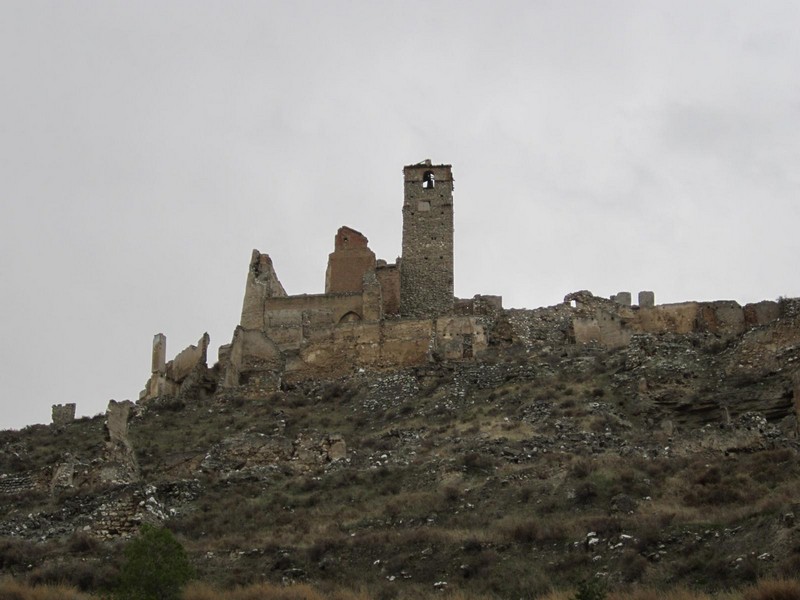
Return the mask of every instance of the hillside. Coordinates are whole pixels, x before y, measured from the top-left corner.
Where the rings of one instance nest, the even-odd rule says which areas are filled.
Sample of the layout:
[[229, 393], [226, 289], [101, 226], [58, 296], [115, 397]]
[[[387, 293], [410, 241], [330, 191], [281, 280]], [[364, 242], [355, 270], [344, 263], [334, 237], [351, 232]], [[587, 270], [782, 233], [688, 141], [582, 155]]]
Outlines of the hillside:
[[254, 397], [252, 387], [217, 389], [211, 376], [175, 395], [110, 407], [107, 427], [103, 416], [0, 433], [0, 572], [35, 583], [65, 581], [92, 592], [111, 586], [121, 560], [121, 548], [142, 522], [164, 523], [186, 547], [200, 578], [223, 588], [265, 581], [367, 590], [372, 598], [410, 597], [445, 589], [503, 598], [531, 597], [596, 576], [618, 589], [634, 583], [656, 587], [683, 585], [705, 590], [736, 588], [766, 576], [791, 577], [800, 572], [800, 467], [796, 411], [800, 357], [800, 300], [781, 300], [779, 317], [740, 333], [634, 333], [626, 346], [576, 343], [563, 307], [526, 311], [502, 310], [485, 321], [488, 349], [478, 358], [402, 368], [358, 368], [345, 377], [287, 379], [274, 391]]

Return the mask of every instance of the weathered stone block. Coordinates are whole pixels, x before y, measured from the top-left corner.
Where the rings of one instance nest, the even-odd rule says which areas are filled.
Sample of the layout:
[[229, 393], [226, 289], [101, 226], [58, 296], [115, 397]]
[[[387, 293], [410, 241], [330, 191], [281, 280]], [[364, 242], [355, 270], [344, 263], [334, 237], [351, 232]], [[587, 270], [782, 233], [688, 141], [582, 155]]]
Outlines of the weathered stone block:
[[207, 361], [207, 352], [210, 341], [209, 333], [204, 333], [196, 345], [190, 345], [179, 353], [167, 366], [167, 374], [169, 378], [176, 383], [180, 383], [184, 379], [199, 365], [206, 365]]
[[166, 337], [163, 333], [159, 333], [154, 336], [152, 350], [152, 358], [151, 373], [165, 374], [166, 358]]
[[73, 422], [75, 418], [76, 407], [76, 403], [69, 403], [62, 405], [52, 405], [52, 423], [59, 426]]
[[106, 412], [106, 420], [105, 424], [108, 437], [110, 441], [126, 445], [130, 444], [127, 436], [128, 428], [128, 424], [134, 404], [128, 400], [118, 402], [114, 400], [110, 400]]
[[632, 303], [631, 294], [630, 292], [619, 292], [611, 298], [617, 303], [624, 306], [631, 306]]
[[638, 304], [640, 308], [651, 308], [655, 306], [655, 299], [654, 292], [650, 291], [640, 291], [638, 295]]
[[751, 327], [764, 325], [773, 321], [780, 317], [780, 308], [778, 303], [773, 301], [763, 301], [761, 302], [748, 304], [744, 306], [744, 317], [746, 325]]

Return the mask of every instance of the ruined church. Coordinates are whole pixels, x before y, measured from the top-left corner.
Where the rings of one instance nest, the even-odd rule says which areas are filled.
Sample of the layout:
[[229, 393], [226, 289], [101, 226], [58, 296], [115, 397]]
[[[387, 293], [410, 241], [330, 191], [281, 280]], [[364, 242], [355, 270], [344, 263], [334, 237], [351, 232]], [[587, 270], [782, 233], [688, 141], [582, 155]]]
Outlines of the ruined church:
[[400, 368], [441, 362], [470, 361], [503, 344], [520, 344], [529, 351], [537, 345], [594, 344], [610, 348], [628, 346], [637, 335], [704, 333], [728, 338], [785, 319], [794, 303], [766, 301], [742, 306], [733, 301], [691, 302], [657, 305], [652, 291], [641, 291], [634, 306], [629, 292], [620, 292], [606, 299], [585, 291], [568, 293], [561, 305], [530, 310], [504, 310], [501, 297], [480, 295], [470, 299], [454, 299], [453, 188], [452, 166], [425, 161], [404, 167], [402, 255], [394, 264], [376, 258], [363, 233], [342, 226], [335, 235], [333, 252], [329, 255], [323, 294], [287, 295], [269, 255], [253, 250], [247, 275], [241, 318], [230, 343], [220, 347], [217, 364], [207, 367], [208, 334], [167, 362], [165, 335], [154, 336], [151, 375], [139, 400], [199, 392], [235, 394], [240, 397], [262, 397], [286, 383], [311, 378], [339, 378], [364, 369]]
[[[276, 389], [281, 381], [312, 376], [341, 376], [360, 368], [403, 367], [438, 360], [469, 360], [486, 350], [487, 338], [481, 315], [501, 309], [501, 297], [480, 295], [466, 301], [454, 298], [453, 273], [453, 177], [451, 164], [434, 165], [428, 160], [403, 168], [404, 183], [402, 255], [394, 264], [376, 258], [363, 233], [342, 226], [335, 235], [333, 252], [329, 255], [323, 294], [288, 295], [280, 281], [269, 255], [253, 249], [247, 276], [241, 318], [231, 343], [220, 347], [217, 376], [220, 387], [257, 394]], [[166, 338], [160, 333], [154, 338], [152, 375], [139, 399], [176, 394], [189, 382], [197, 364], [205, 364], [209, 341], [207, 335], [166, 363]]]

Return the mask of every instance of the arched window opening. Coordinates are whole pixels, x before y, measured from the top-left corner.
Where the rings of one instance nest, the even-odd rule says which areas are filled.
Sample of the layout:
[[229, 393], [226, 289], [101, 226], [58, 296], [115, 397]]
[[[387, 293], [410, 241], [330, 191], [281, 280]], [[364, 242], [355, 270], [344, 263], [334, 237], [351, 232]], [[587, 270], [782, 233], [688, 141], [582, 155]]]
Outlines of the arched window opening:
[[339, 321], [339, 323], [345, 323], [361, 321], [361, 317], [356, 312], [350, 311], [343, 315]]
[[423, 189], [433, 189], [435, 186], [435, 182], [434, 175], [432, 171], [426, 171], [423, 176]]

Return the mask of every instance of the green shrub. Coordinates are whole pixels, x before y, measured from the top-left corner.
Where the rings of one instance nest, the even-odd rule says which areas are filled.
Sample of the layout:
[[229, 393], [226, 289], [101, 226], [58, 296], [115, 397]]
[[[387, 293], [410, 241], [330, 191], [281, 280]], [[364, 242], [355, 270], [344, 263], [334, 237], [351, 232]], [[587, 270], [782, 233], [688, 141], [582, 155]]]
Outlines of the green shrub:
[[143, 525], [139, 536], [131, 541], [126, 547], [124, 553], [125, 559], [120, 576], [119, 595], [126, 600], [177, 600], [180, 596], [181, 589], [193, 576], [193, 570], [184, 549], [168, 529]]

